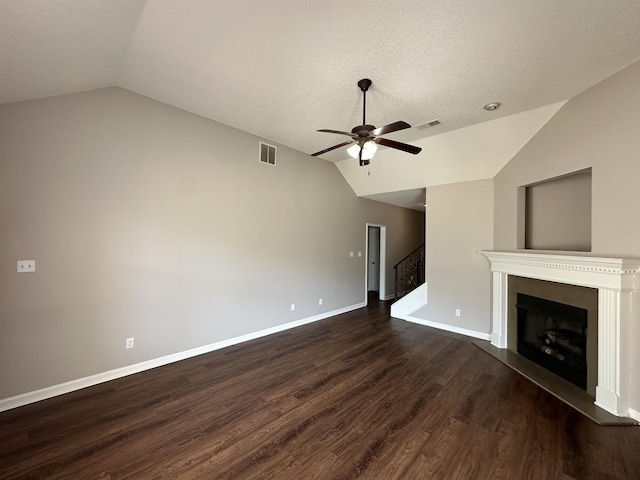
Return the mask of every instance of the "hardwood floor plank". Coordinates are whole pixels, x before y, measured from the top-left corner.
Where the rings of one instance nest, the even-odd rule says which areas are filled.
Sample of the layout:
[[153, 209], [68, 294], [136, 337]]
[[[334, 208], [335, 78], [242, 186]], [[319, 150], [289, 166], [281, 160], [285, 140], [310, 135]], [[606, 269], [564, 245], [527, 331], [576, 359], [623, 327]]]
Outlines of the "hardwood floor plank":
[[339, 479], [543, 479], [640, 479], [640, 427], [600, 427], [471, 344], [468, 338], [389, 318], [389, 303], [377, 302], [359, 310], [16, 409], [0, 413], [0, 479], [258, 479], [262, 480]]

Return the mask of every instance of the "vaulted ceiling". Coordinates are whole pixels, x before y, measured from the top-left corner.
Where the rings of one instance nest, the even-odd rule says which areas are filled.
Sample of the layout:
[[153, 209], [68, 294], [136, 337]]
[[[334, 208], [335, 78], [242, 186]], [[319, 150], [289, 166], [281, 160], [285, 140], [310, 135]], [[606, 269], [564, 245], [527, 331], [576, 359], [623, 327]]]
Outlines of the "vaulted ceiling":
[[[443, 124], [437, 127], [414, 128], [390, 137], [407, 142], [565, 100], [640, 59], [640, 5], [637, 0], [576, 0], [486, 1], [370, 0], [363, 2], [325, 0], [0, 0], [0, 104], [116, 85], [308, 153], [342, 142], [344, 137], [315, 131], [321, 128], [348, 130], [362, 122], [362, 95], [355, 83], [366, 76], [374, 82], [367, 96], [367, 121], [378, 126], [402, 119], [415, 126], [438, 118]], [[343, 148], [322, 157], [335, 162], [347, 157]], [[502, 103], [500, 110], [490, 113], [481, 108], [494, 100]]]

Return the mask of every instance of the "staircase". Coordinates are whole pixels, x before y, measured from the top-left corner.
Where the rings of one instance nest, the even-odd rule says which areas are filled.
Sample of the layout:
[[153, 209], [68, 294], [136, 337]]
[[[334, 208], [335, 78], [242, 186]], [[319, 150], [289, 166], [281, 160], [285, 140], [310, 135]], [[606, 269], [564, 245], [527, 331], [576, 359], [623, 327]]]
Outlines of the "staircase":
[[394, 301], [396, 301], [425, 282], [425, 245], [422, 244], [406, 256], [393, 267], [395, 272], [395, 296]]

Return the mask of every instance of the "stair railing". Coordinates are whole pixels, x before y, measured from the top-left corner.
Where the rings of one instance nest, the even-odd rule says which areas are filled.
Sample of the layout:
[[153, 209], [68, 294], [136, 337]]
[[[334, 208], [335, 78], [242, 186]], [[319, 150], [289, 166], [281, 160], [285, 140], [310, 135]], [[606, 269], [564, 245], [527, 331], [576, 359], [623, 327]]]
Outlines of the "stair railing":
[[395, 272], [395, 296], [394, 301], [396, 301], [425, 282], [425, 245], [422, 244], [402, 259], [393, 267]]

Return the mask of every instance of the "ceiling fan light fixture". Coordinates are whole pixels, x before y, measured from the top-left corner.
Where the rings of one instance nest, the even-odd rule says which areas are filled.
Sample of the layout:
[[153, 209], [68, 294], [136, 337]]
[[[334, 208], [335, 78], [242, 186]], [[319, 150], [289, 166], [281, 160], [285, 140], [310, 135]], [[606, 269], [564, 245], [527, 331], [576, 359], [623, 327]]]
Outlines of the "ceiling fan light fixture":
[[[362, 149], [362, 153], [361, 160], [367, 160], [372, 159], [377, 150], [377, 144], [372, 141], [368, 141], [363, 144]], [[356, 144], [347, 149], [347, 153], [354, 158], [359, 158], [360, 146], [359, 144]]]

